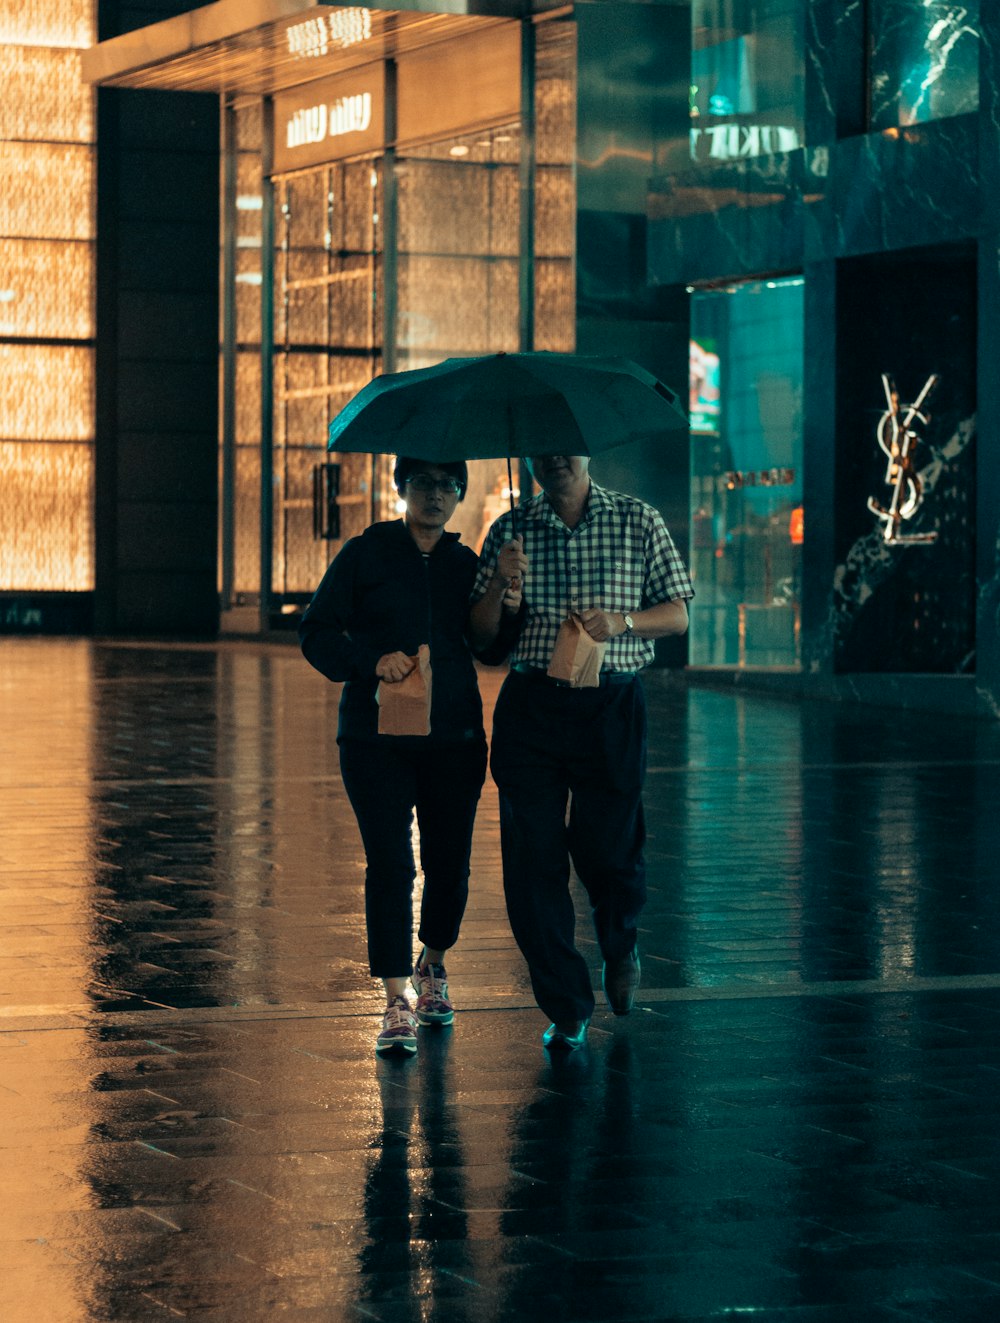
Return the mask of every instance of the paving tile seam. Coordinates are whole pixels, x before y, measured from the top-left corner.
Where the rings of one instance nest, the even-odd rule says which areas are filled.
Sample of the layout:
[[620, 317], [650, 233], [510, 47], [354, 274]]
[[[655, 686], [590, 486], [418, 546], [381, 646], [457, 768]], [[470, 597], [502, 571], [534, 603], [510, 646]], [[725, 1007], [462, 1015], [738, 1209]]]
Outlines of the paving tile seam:
[[[822, 772], [850, 773], [861, 771], [898, 771], [974, 769], [986, 767], [1000, 768], [1000, 758], [971, 757], [967, 759], [954, 759], [898, 761], [831, 762], [809, 763], [791, 759], [786, 762], [738, 762], [711, 764], [685, 764], [647, 767], [647, 776], [671, 775], [696, 776], [764, 773], [768, 775], [783, 774], [798, 777], [807, 773]], [[265, 783], [269, 786], [339, 784], [342, 779], [339, 773], [312, 773], [299, 776], [276, 776], [260, 771], [252, 776], [227, 776], [149, 777], [118, 779], [107, 779], [88, 773], [76, 778], [68, 777], [53, 784], [52, 780], [39, 782], [0, 781], [0, 788], [9, 791], [40, 792], [51, 793], [53, 789], [93, 788], [114, 789], [147, 786], [155, 787], [211, 785], [251, 786]]]
[[[203, 1024], [269, 1023], [293, 1020], [365, 1020], [378, 1013], [382, 998], [373, 995], [364, 1005], [325, 1003], [293, 1006], [157, 1008], [142, 1010], [99, 1012], [86, 1007], [33, 1016], [29, 1008], [0, 1008], [0, 1036], [19, 1033], [192, 1023]], [[1000, 990], [1000, 972], [994, 974], [937, 976], [878, 980], [828, 981], [805, 984], [757, 984], [655, 989], [643, 990], [635, 1012], [656, 1013], [650, 1008], [656, 1004], [808, 998], [846, 998], [950, 992]], [[460, 1016], [537, 1010], [532, 999], [509, 996], [487, 1000], [464, 1000]], [[598, 1006], [598, 1016], [604, 1016], [604, 1007]]]

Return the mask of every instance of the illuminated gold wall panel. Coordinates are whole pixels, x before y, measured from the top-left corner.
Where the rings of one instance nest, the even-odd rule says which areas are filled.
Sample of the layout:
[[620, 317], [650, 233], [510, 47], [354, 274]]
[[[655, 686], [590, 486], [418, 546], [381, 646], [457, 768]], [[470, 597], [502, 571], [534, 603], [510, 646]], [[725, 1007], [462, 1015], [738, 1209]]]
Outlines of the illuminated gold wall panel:
[[4, 142], [0, 144], [0, 235], [7, 237], [65, 239], [92, 239], [95, 233], [94, 152], [89, 146]]
[[80, 50], [95, 41], [96, 0], [18, 0], [0, 7], [0, 339], [0, 591], [88, 591], [94, 587], [93, 545], [95, 397], [95, 96], [80, 79]]
[[429, 254], [509, 255], [516, 257], [519, 244], [519, 182], [517, 165], [477, 168], [477, 161], [460, 158], [443, 162], [407, 160], [397, 170], [399, 201], [399, 245], [402, 252]]
[[93, 0], [5, 0], [0, 9], [0, 46], [8, 45], [85, 48], [95, 41], [95, 6]]
[[518, 259], [486, 263], [477, 258], [399, 257], [398, 280], [401, 334], [408, 350], [435, 350], [438, 358], [449, 353], [479, 354], [518, 351]]
[[541, 24], [537, 30], [535, 102], [536, 120], [536, 152], [534, 326], [534, 349], [572, 353], [576, 345], [575, 237], [576, 229], [576, 188], [574, 168], [576, 153], [576, 25], [563, 20]]
[[94, 446], [83, 444], [62, 445], [7, 442], [0, 444], [0, 491], [0, 586], [7, 591], [35, 590], [52, 586], [65, 591], [85, 591], [93, 586], [93, 508]]
[[0, 435], [4, 440], [91, 441], [94, 436], [94, 354], [90, 348], [0, 343]]
[[[251, 446], [259, 449], [261, 420], [261, 369], [259, 348], [246, 351], [238, 351], [236, 355], [236, 382], [235, 437], [237, 445]], [[258, 531], [259, 515], [255, 523], [255, 531]]]
[[89, 143], [94, 141], [94, 100], [92, 90], [80, 81], [80, 55], [78, 51], [65, 49], [49, 50], [30, 47], [0, 47], [0, 85], [5, 90], [0, 105], [0, 140]]
[[0, 239], [0, 335], [30, 338], [91, 339], [94, 335], [94, 275], [91, 244], [83, 242], [54, 243], [28, 240]]

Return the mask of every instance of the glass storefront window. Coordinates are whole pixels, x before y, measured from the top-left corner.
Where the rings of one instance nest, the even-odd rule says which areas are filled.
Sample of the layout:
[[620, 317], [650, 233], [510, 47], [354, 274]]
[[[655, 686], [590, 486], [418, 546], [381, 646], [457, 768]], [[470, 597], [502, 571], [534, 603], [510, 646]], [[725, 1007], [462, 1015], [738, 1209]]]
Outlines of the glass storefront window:
[[979, 108], [979, 0], [869, 0], [870, 128], [881, 130], [972, 112]]
[[689, 409], [692, 435], [692, 570], [697, 594], [691, 610], [690, 659], [692, 665], [791, 666], [799, 665], [802, 491], [803, 281], [797, 277], [740, 284], [723, 290], [697, 292], [692, 296]]
[[[518, 350], [519, 323], [520, 125], [516, 123], [411, 149], [398, 161], [397, 174], [399, 195], [398, 304], [396, 335], [397, 366], [400, 370], [423, 367], [453, 357]], [[478, 548], [493, 517], [505, 507], [506, 467], [502, 462], [482, 461], [470, 465], [468, 490], [450, 525], [468, 545]]]
[[[325, 448], [329, 421], [378, 371], [416, 369], [452, 356], [519, 350], [532, 335], [536, 348], [571, 351], [575, 334], [575, 25], [561, 19], [540, 24], [535, 36], [534, 206], [529, 214], [521, 196], [527, 173], [518, 118], [521, 28], [510, 24], [502, 43], [506, 72], [486, 98], [467, 98], [463, 78], [441, 99], [441, 68], [465, 69], [469, 52], [494, 74], [493, 40], [447, 54], [444, 42], [415, 58], [406, 77], [397, 69], [396, 150], [384, 156], [380, 140], [342, 159], [277, 160], [269, 180], [262, 171], [269, 117], [252, 98], [236, 97], [227, 104], [223, 250], [224, 325], [220, 548], [223, 611], [252, 610], [264, 601], [273, 623], [292, 624], [342, 543], [373, 521], [398, 514], [392, 456], [330, 455]], [[508, 467], [503, 460], [471, 463], [468, 491], [452, 524], [470, 546], [479, 547], [488, 526], [510, 503]], [[278, 129], [313, 104], [274, 98], [275, 142], [285, 142]], [[263, 319], [273, 297], [273, 353], [261, 372], [271, 329]], [[262, 414], [272, 394], [269, 446], [262, 444]], [[260, 546], [261, 524], [271, 523], [271, 545]], [[533, 296], [534, 325], [523, 304]]]
[[804, 6], [800, 0], [692, 0], [692, 73], [690, 99], [692, 160], [702, 162], [725, 161], [791, 151], [804, 143]]

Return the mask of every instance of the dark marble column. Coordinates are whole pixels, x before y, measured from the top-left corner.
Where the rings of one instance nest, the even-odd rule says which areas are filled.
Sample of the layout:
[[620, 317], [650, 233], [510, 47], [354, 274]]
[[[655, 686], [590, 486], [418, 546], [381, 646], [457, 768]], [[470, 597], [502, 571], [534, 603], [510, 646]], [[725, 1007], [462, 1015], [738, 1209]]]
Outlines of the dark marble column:
[[977, 686], [983, 706], [1000, 717], [1000, 394], [997, 389], [997, 365], [1000, 361], [1000, 81], [1000, 6], [984, 4], [981, 19], [981, 62], [979, 131], [980, 183], [982, 193], [983, 233], [979, 241], [978, 396], [979, 455], [976, 479], [977, 559]]
[[831, 588], [836, 560], [834, 547], [835, 471], [837, 447], [837, 368], [834, 331], [836, 323], [836, 263], [828, 261], [806, 265], [804, 293], [803, 486], [804, 527], [801, 612], [802, 628], [801, 651], [804, 672], [815, 677], [830, 677], [833, 669], [833, 622]]
[[[212, 635], [218, 627], [217, 558], [219, 165], [218, 97], [185, 93], [99, 89], [98, 100], [96, 543], [95, 629], [101, 633]], [[190, 7], [166, 2], [136, 11], [101, 0], [100, 35], [103, 39]]]
[[[688, 373], [688, 307], [683, 287], [655, 280], [650, 274], [648, 209], [655, 155], [665, 142], [686, 141], [688, 112], [687, 52], [690, 46], [690, 17], [687, 7], [674, 4], [612, 4], [583, 2], [573, 10], [578, 27], [577, 260], [577, 352], [623, 355], [643, 364], [685, 399]], [[689, 519], [688, 433], [680, 430], [656, 445], [629, 446], [596, 458], [591, 468], [598, 483], [639, 496], [662, 511], [679, 547], [687, 547]], [[686, 655], [685, 640], [664, 640], [657, 651], [661, 664], [682, 664]]]

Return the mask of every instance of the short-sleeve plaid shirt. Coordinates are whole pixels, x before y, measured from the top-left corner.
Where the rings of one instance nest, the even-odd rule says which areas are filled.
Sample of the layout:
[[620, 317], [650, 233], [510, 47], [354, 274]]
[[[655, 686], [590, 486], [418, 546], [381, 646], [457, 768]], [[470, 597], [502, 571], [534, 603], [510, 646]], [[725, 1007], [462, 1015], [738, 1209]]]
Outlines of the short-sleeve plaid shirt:
[[[547, 669], [561, 622], [569, 615], [593, 607], [603, 611], [622, 613], [645, 609], [669, 600], [693, 598], [694, 592], [688, 573], [659, 511], [636, 498], [602, 489], [592, 482], [582, 521], [572, 530], [559, 518], [543, 492], [518, 508], [518, 528], [529, 564], [524, 589], [527, 617], [510, 661]], [[637, 671], [654, 660], [654, 642], [626, 633], [609, 640], [602, 669], [606, 671]], [[494, 522], [484, 543], [471, 600], [482, 597], [496, 567], [499, 550], [512, 536], [512, 516], [507, 512]]]

